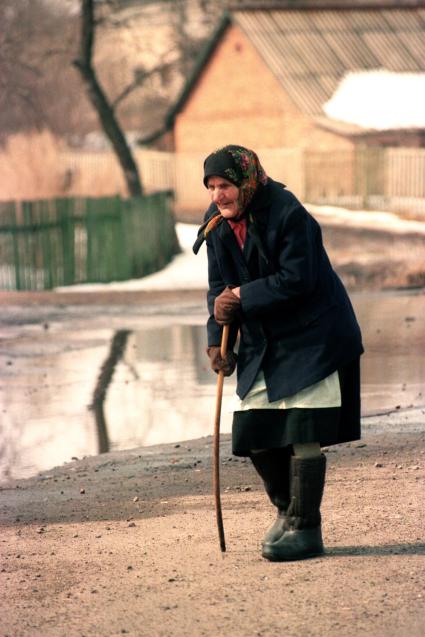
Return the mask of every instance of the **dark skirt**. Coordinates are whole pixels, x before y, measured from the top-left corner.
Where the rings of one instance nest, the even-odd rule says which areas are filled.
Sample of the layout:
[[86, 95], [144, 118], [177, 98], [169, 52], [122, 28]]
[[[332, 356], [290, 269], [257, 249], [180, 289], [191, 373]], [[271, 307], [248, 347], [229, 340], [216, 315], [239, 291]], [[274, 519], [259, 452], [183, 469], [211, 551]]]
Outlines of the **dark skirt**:
[[252, 449], [268, 449], [284, 447], [299, 443], [319, 442], [322, 447], [357, 440], [361, 438], [360, 411], [360, 358], [338, 370], [341, 392], [341, 407], [321, 408], [263, 409], [256, 409], [234, 412], [232, 430], [232, 444], [233, 454], [237, 456], [249, 456]]

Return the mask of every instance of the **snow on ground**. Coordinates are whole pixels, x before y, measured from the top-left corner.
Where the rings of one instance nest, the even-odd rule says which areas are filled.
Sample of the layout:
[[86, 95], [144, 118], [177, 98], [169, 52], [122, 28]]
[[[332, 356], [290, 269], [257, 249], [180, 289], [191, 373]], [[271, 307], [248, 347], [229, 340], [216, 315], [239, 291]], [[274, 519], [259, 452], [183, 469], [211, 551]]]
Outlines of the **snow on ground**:
[[[201, 248], [197, 256], [192, 253], [192, 246], [196, 238], [198, 226], [190, 224], [176, 223], [176, 229], [182, 253], [176, 256], [165, 268], [158, 272], [142, 278], [119, 282], [103, 283], [92, 283], [56, 288], [57, 291], [91, 291], [112, 290], [123, 291], [148, 290], [207, 289], [207, 260], [205, 243]], [[375, 228], [398, 234], [414, 233], [425, 235], [425, 222], [416, 221], [403, 219], [392, 213], [367, 211], [356, 211], [330, 206], [306, 205], [307, 209], [321, 222], [354, 227]]]
[[358, 125], [366, 129], [383, 130], [407, 128], [425, 128], [425, 73], [396, 73], [384, 70], [367, 71], [349, 72], [344, 76], [330, 100], [324, 105], [323, 109], [327, 116], [334, 119]]
[[377, 211], [350, 210], [338, 207], [308, 204], [307, 209], [316, 217], [319, 222], [335, 223], [341, 225], [346, 225], [352, 227], [360, 227], [370, 229], [378, 229], [396, 234], [425, 234], [425, 222], [406, 219], [400, 217], [394, 213]]

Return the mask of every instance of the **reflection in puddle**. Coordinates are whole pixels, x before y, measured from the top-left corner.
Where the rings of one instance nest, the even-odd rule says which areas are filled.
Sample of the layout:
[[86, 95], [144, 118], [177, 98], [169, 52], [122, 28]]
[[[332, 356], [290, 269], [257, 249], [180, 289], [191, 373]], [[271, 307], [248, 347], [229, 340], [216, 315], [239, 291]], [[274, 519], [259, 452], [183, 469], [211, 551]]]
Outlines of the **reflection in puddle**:
[[[64, 328], [60, 322], [45, 330], [36, 327], [8, 335], [4, 332], [0, 347], [0, 479], [28, 476], [66, 461], [109, 449], [120, 449], [199, 438], [212, 434], [215, 403], [216, 377], [210, 370], [205, 352], [206, 338], [204, 325], [184, 325], [175, 323], [161, 328], [146, 324], [134, 331], [99, 329], [90, 325], [84, 330]], [[362, 357], [362, 415], [425, 405], [425, 328], [423, 318], [425, 314], [425, 296], [368, 294], [355, 297], [356, 311], [362, 326], [367, 354]], [[230, 432], [235, 381], [234, 377], [225, 380], [221, 431]]]
[[[108, 390], [113, 378], [115, 370], [119, 362], [123, 359], [126, 349], [130, 331], [126, 330], [118, 330], [113, 336], [108, 354], [104, 362], [101, 367], [94, 391], [92, 403], [87, 408], [93, 412], [95, 421], [98, 443], [98, 453], [105, 453], [110, 451], [110, 443], [104, 405]], [[138, 378], [137, 371], [134, 378]]]
[[[10, 477], [25, 477], [77, 457], [96, 454], [100, 451], [131, 448], [137, 446], [180, 441], [211, 435], [213, 425], [216, 375], [210, 371], [206, 354], [205, 326], [171, 325], [170, 327], [146, 328], [136, 331], [120, 330], [114, 333], [110, 330], [77, 332], [65, 331], [21, 337], [3, 343], [0, 349], [0, 480]], [[222, 432], [230, 432], [231, 415], [223, 404]], [[234, 393], [234, 379], [226, 379], [224, 395], [230, 403]]]
[[[211, 434], [213, 425], [216, 375], [209, 369], [208, 359], [205, 354], [206, 344], [205, 330], [203, 326], [174, 325], [169, 327], [137, 331], [130, 335], [122, 366], [118, 367], [106, 401], [109, 431], [112, 440], [120, 440], [121, 448], [192, 439]], [[226, 378], [225, 395], [229, 404], [233, 395], [235, 380]], [[231, 415], [223, 406], [222, 431], [230, 431]], [[138, 377], [136, 381], [132, 370], [137, 370]]]

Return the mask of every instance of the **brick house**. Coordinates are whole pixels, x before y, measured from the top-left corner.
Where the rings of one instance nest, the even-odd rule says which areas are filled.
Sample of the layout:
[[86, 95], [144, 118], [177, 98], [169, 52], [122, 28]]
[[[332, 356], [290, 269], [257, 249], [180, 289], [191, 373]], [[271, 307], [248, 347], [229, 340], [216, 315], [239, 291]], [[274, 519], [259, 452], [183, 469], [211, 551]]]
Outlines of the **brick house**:
[[[179, 98], [168, 114], [167, 124], [172, 133], [176, 156], [201, 156], [225, 143], [239, 143], [258, 150], [289, 149], [305, 149], [309, 152], [328, 153], [333, 160], [341, 152], [345, 157], [359, 145], [425, 146], [424, 130], [406, 128], [387, 130], [370, 129], [328, 117], [323, 108], [333, 96], [344, 77], [353, 72], [380, 71], [421, 74], [425, 72], [425, 6], [319, 7], [312, 5], [301, 8], [283, 8], [251, 8], [234, 10], [225, 14], [198, 61]], [[355, 175], [348, 169], [339, 187], [342, 192], [353, 192]], [[293, 181], [298, 173], [295, 158], [284, 163], [293, 168]], [[182, 177], [187, 185], [187, 164]], [[275, 172], [276, 178], [285, 178]], [[198, 180], [198, 170], [193, 168]]]
[[[265, 148], [284, 147], [345, 148], [350, 146], [357, 134], [364, 139], [366, 132], [359, 127], [332, 121], [324, 115], [323, 106], [332, 96], [344, 76], [349, 72], [381, 69], [401, 73], [425, 73], [425, 6], [337, 8], [306, 6], [305, 8], [257, 9], [236, 10], [225, 14], [198, 61], [179, 98], [168, 115], [168, 125], [173, 128], [175, 149], [178, 153], [205, 150], [234, 138], [249, 146]], [[417, 132], [403, 132], [406, 144], [410, 133], [416, 140]]]

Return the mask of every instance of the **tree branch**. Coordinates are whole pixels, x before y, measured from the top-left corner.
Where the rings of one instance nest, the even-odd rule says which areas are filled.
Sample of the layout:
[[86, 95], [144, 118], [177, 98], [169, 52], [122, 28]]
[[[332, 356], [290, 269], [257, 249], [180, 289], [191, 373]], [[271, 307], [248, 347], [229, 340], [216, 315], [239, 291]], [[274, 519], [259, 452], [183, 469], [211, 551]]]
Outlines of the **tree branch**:
[[80, 53], [81, 60], [90, 66], [92, 58], [94, 38], [94, 7], [93, 0], [81, 0], [81, 19], [82, 17], [81, 28]]
[[129, 194], [134, 197], [142, 195], [143, 191], [137, 166], [119, 123], [115, 116], [114, 109], [108, 100], [99, 82], [95, 71], [92, 65], [92, 59], [95, 33], [94, 8], [93, 0], [81, 0], [81, 27], [80, 56], [73, 61], [73, 65], [77, 68], [86, 86], [88, 96], [98, 115], [103, 130], [109, 139], [116, 154], [124, 175]]
[[141, 86], [146, 80], [155, 75], [164, 73], [170, 70], [175, 66], [175, 62], [168, 62], [147, 71], [144, 70], [136, 72], [135, 75], [134, 80], [128, 85], [123, 90], [112, 102], [112, 106], [114, 109], [135, 90]]

